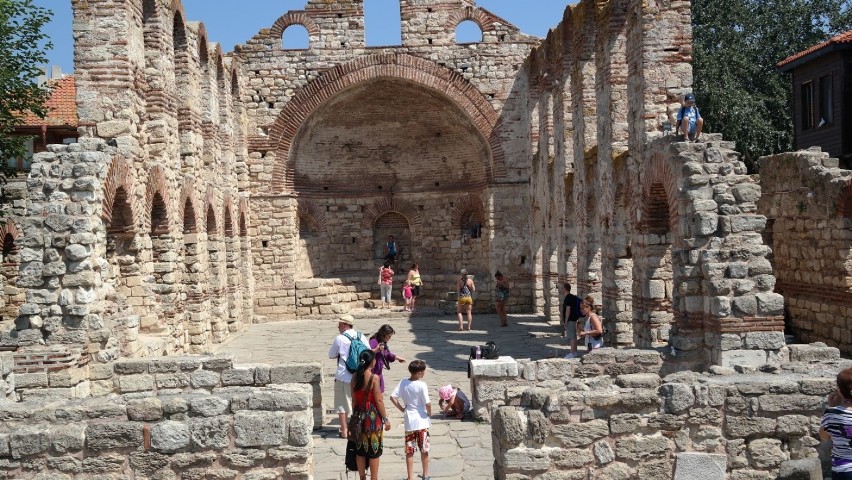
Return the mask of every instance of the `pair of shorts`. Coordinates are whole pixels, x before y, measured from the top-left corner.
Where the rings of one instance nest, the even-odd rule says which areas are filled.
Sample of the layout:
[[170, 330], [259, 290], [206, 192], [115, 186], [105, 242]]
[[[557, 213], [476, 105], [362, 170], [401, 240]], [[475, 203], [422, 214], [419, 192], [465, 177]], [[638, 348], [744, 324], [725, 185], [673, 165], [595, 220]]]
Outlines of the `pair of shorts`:
[[351, 384], [339, 380], [335, 380], [334, 391], [334, 404], [337, 414], [344, 413], [348, 415], [352, 413], [352, 403]]
[[421, 286], [417, 285], [414, 285], [412, 289], [412, 291], [413, 297], [417, 297], [420, 296], [421, 292]]
[[565, 325], [565, 336], [568, 338], [572, 338], [571, 335], [575, 336], [573, 338], [577, 338], [576, 326], [577, 328], [577, 322], [575, 321], [568, 321]]
[[458, 304], [459, 306], [466, 305], [473, 305], [473, 301], [472, 297], [468, 296], [466, 297], [462, 297], [458, 298]]
[[411, 431], [405, 431], [405, 453], [409, 455], [413, 454], [418, 448], [422, 453], [426, 453], [430, 452], [429, 435], [428, 429], [421, 429], [423, 430]]

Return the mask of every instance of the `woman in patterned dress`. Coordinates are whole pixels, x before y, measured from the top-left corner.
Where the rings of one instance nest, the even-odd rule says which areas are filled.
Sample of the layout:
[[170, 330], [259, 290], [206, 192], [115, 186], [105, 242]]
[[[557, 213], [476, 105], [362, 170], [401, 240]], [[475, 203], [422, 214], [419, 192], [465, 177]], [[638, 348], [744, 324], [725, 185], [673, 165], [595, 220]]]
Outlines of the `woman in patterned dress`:
[[[372, 371], [375, 364], [375, 353], [370, 350], [364, 350], [359, 357], [359, 369], [354, 375], [352, 383], [353, 417], [361, 418], [359, 434], [354, 438], [357, 468], [361, 480], [366, 480], [366, 468], [369, 463], [370, 479], [378, 480], [379, 463], [383, 450], [383, 430], [390, 430], [391, 426], [387, 416], [379, 383]], [[356, 434], [350, 429], [351, 434]]]

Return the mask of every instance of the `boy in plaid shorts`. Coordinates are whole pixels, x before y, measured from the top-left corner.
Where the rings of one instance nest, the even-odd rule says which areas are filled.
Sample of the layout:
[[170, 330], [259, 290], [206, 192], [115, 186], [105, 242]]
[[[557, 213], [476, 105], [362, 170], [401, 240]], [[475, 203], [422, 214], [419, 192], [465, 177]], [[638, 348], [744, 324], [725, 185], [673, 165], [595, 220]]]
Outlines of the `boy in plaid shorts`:
[[426, 364], [421, 360], [414, 360], [409, 365], [410, 378], [401, 380], [390, 396], [391, 401], [404, 415], [406, 461], [408, 480], [414, 480], [413, 467], [415, 450], [420, 449], [423, 472], [422, 480], [429, 480], [428, 472], [429, 454], [429, 434], [428, 430], [431, 424], [431, 405], [427, 385], [422, 380], [425, 374]]

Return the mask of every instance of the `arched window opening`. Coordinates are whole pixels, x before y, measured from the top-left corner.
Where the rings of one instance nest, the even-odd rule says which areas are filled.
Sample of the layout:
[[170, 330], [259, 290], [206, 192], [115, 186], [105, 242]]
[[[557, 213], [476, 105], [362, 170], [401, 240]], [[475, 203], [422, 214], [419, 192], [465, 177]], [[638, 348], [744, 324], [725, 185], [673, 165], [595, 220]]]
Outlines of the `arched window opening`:
[[[844, 218], [852, 220], [852, 191], [846, 197], [845, 201], [843, 206]], [[852, 188], [849, 189], [852, 190]]]
[[473, 43], [481, 43], [483, 40], [483, 32], [479, 25], [475, 22], [471, 20], [466, 20], [458, 24], [456, 31], [456, 43], [460, 44]]
[[365, 42], [367, 46], [384, 46], [401, 45], [402, 41], [402, 27], [400, 5], [399, 0], [364, 0], [365, 32]]
[[387, 254], [387, 244], [392, 241], [396, 244], [397, 255], [396, 258], [397, 263], [410, 252], [410, 241], [411, 239], [408, 219], [399, 213], [395, 212], [388, 212], [376, 218], [373, 235], [374, 239], [374, 259], [384, 259]]
[[142, 9], [143, 17], [142, 15], [143, 24], [147, 24], [155, 18], [156, 14], [156, 0], [143, 0]]
[[212, 206], [208, 206], [206, 218], [206, 230], [208, 235], [216, 235], [216, 220], [214, 211]]
[[168, 233], [168, 226], [166, 208], [164, 201], [159, 193], [155, 193], [154, 196], [151, 209], [151, 229], [150, 231], [151, 235], [160, 235]]
[[240, 236], [242, 237], [246, 237], [248, 236], [247, 227], [247, 222], [245, 216], [245, 214], [242, 214], [240, 220]]
[[300, 238], [314, 238], [317, 236], [319, 229], [318, 225], [314, 218], [309, 215], [301, 215], [298, 217], [299, 227], [299, 232]]
[[460, 218], [460, 232], [463, 239], [468, 239], [481, 238], [482, 234], [483, 222], [481, 213], [477, 211], [471, 210], [462, 214]]
[[284, 31], [282, 39], [282, 48], [288, 50], [306, 50], [310, 48], [310, 40], [307, 28], [299, 24], [294, 24], [288, 26]]
[[201, 68], [202, 72], [206, 75], [209, 70], [209, 56], [206, 37], [201, 36], [198, 41], [199, 45], [199, 61]]
[[188, 64], [182, 63], [189, 61], [186, 55], [187, 51], [187, 42], [185, 28], [183, 20], [179, 12], [176, 12], [174, 19], [172, 32], [173, 40], [172, 44], [176, 60], [176, 70], [180, 70], [188, 67]]
[[666, 192], [662, 184], [657, 182], [651, 186], [648, 199], [646, 205], [646, 216], [645, 223], [647, 232], [652, 234], [661, 235], [666, 235], [669, 231], [669, 227], [670, 215]]
[[190, 200], [187, 199], [184, 206], [184, 216], [183, 233], [186, 234], [196, 233], [197, 229], [197, 225], [193, 206]]
[[224, 224], [225, 234], [228, 238], [233, 237], [234, 232], [232, 218], [230, 211], [231, 210], [226, 208], [224, 214]]
[[14, 237], [9, 232], [4, 236], [3, 243], [2, 257], [4, 263], [12, 262], [11, 256], [17, 252], [17, 248], [15, 244]]
[[235, 101], [240, 100], [240, 95], [238, 77], [236, 68], [233, 68], [231, 76], [231, 94]]
[[132, 213], [126, 192], [123, 187], [118, 187], [113, 200], [112, 211], [112, 215], [107, 230], [107, 234], [125, 234], [131, 232], [133, 223]]

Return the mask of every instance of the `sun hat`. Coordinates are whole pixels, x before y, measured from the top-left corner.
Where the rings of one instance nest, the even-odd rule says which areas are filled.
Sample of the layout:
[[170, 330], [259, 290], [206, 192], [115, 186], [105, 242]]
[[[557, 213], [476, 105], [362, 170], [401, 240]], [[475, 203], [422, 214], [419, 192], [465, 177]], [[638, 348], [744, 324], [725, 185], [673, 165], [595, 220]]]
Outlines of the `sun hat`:
[[468, 272], [467, 271], [465, 268], [462, 268], [460, 272], [463, 275], [467, 275]]
[[343, 315], [338, 318], [338, 322], [340, 322], [345, 323], [353, 327], [355, 326], [355, 320], [353, 316], [351, 315]]
[[446, 384], [448, 385], [443, 386], [438, 389], [439, 397], [445, 401], [449, 401], [453, 394], [454, 390], [451, 384]]

